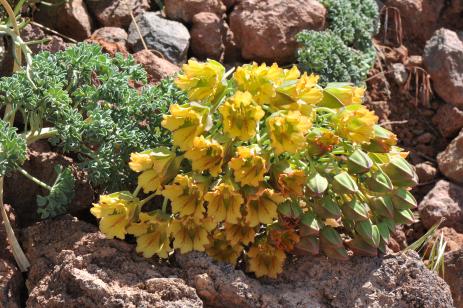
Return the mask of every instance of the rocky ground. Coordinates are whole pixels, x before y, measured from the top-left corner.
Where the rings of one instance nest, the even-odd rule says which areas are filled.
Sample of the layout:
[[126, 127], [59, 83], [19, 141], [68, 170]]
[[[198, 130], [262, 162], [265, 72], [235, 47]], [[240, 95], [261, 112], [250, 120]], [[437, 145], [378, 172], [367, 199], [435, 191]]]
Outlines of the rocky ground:
[[[384, 34], [384, 24], [375, 40], [378, 52], [377, 63], [369, 75], [366, 104], [379, 115], [383, 125], [396, 133], [403, 147], [410, 152], [410, 160], [415, 166], [421, 182], [413, 191], [420, 203], [417, 211], [420, 221], [397, 230], [389, 246], [396, 253], [380, 258], [355, 258], [345, 263], [334, 262], [321, 257], [289, 260], [284, 274], [276, 280], [255, 279], [239, 270], [213, 262], [203, 254], [196, 253], [173, 257], [168, 264], [137, 257], [131, 243], [105, 240], [87, 213], [95, 194], [82, 173], [74, 167], [74, 174], [79, 180], [78, 194], [71, 207], [70, 213], [78, 219], [69, 216], [39, 223], [34, 208], [37, 188], [13, 175], [5, 181], [5, 201], [13, 205], [9, 212], [21, 235], [21, 241], [32, 264], [30, 272], [23, 275], [16, 267], [9, 250], [0, 250], [0, 307], [92, 307], [96, 306], [213, 307], [381, 307], [463, 307], [463, 2], [459, 0], [387, 0], [379, 3], [380, 7], [395, 7], [401, 16], [403, 39], [396, 40]], [[296, 43], [293, 35], [304, 29], [322, 30], [326, 27], [326, 9], [315, 0], [165, 0], [165, 9], [160, 13], [155, 1], [141, 0], [75, 0], [62, 6], [41, 6], [23, 12], [37, 22], [27, 26], [21, 33], [25, 42], [47, 38], [48, 42], [32, 46], [34, 53], [45, 49], [54, 52], [78, 41], [86, 40], [100, 44], [109, 53], [131, 53], [149, 73], [151, 82], [155, 82], [178, 71], [180, 66], [191, 56], [201, 59], [212, 58], [230, 65], [254, 60], [290, 64], [295, 62]], [[446, 218], [440, 229], [447, 241], [445, 281], [426, 269], [416, 254], [398, 252], [423, 234], [441, 218]], [[52, 152], [46, 143], [35, 144], [24, 168], [40, 179], [52, 182], [54, 164], [58, 162], [73, 165], [72, 159]], [[0, 67], [0, 73], [10, 71], [12, 56], [6, 55]], [[6, 247], [5, 235], [0, 227], [0, 247]], [[136, 18], [138, 27], [132, 20], [131, 11]], [[389, 23], [386, 34], [394, 25]]]

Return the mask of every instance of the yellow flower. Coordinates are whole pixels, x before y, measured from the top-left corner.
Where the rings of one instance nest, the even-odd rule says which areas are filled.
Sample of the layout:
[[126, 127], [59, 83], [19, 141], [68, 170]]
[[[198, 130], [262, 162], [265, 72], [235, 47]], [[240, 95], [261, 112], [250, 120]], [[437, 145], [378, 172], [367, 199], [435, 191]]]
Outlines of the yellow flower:
[[250, 93], [238, 91], [235, 95], [226, 101], [219, 109], [223, 119], [224, 131], [232, 137], [236, 137], [243, 141], [245, 141], [255, 136], [258, 122], [264, 117], [265, 113], [259, 105], [255, 104]]
[[341, 102], [345, 106], [356, 104], [362, 104], [363, 99], [365, 91], [365, 88], [361, 87], [356, 87], [350, 84], [342, 84], [338, 85], [333, 83], [331, 87], [330, 85], [324, 90], [333, 96]]
[[305, 137], [312, 125], [311, 118], [304, 116], [298, 111], [290, 111], [285, 113], [275, 113], [267, 119], [267, 124], [272, 146], [276, 153], [278, 155], [285, 152], [292, 153], [296, 153], [301, 150], [306, 146], [306, 139]]
[[314, 105], [320, 102], [323, 98], [323, 91], [320, 87], [316, 86], [319, 79], [319, 76], [311, 74], [312, 75], [308, 75], [305, 72], [297, 81], [289, 82], [291, 83], [281, 85], [277, 90], [280, 93], [285, 95], [289, 97], [294, 101], [301, 100], [310, 105]]
[[246, 221], [252, 228], [260, 223], [266, 224], [270, 224], [278, 217], [277, 210], [278, 204], [282, 203], [286, 199], [278, 193], [276, 193], [271, 189], [266, 188], [261, 190], [254, 195], [250, 196], [247, 201], [246, 208], [247, 215], [246, 216]]
[[150, 215], [146, 213], [140, 213], [140, 222], [133, 224], [127, 228], [127, 232], [134, 235], [137, 239], [137, 243], [136, 250], [138, 253], [142, 253], [145, 258], [150, 258], [155, 254], [162, 258], [167, 258], [170, 251], [171, 251], [169, 233], [169, 221], [160, 217], [160, 215]]
[[165, 115], [161, 125], [172, 132], [173, 138], [173, 144], [179, 147], [184, 151], [188, 150], [193, 144], [194, 138], [202, 134], [204, 128], [202, 119], [203, 117], [199, 112], [192, 107], [182, 107], [177, 104], [172, 104], [170, 107], [170, 115]]
[[259, 186], [259, 183], [264, 180], [264, 175], [266, 171], [266, 163], [265, 159], [257, 154], [255, 148], [245, 147], [237, 147], [237, 156], [231, 159], [230, 163], [230, 167], [233, 171], [235, 179], [238, 182], [242, 185]]
[[200, 219], [196, 219], [190, 216], [178, 219], [174, 219], [171, 225], [171, 233], [174, 240], [173, 245], [174, 249], [180, 249], [181, 254], [194, 250], [200, 251], [204, 251], [206, 246], [209, 242], [208, 233], [213, 230], [216, 226], [211, 219], [207, 218]]
[[220, 94], [223, 90], [225, 88], [222, 82], [223, 76], [224, 78], [225, 69], [218, 61], [210, 60], [204, 63], [197, 62], [196, 60], [189, 60], [188, 63], [183, 65], [183, 74], [180, 74], [175, 81], [175, 84], [181, 89], [187, 92], [190, 101], [205, 101], [210, 102]]
[[299, 197], [303, 196], [304, 192], [305, 183], [307, 178], [303, 170], [288, 170], [279, 174], [278, 179], [278, 187], [280, 191], [284, 196]]
[[216, 231], [210, 238], [210, 243], [206, 247], [206, 251], [209, 256], [216, 260], [229, 263], [233, 265], [236, 265], [237, 260], [243, 251], [243, 247], [240, 245], [232, 245], [226, 240], [225, 233], [221, 231]]
[[181, 216], [187, 216], [191, 215], [196, 218], [202, 218], [205, 211], [203, 204], [203, 195], [204, 189], [201, 184], [196, 183], [190, 176], [178, 174], [171, 185], [167, 185], [162, 192], [163, 196], [171, 200], [172, 208], [173, 213], [180, 213]]
[[362, 105], [350, 105], [341, 109], [338, 114], [334, 117], [334, 121], [337, 127], [337, 133], [342, 137], [359, 144], [366, 143], [370, 141], [374, 136], [374, 129], [375, 125], [378, 121], [378, 117], [372, 112]]
[[214, 140], [210, 140], [201, 136], [195, 138], [193, 142], [193, 147], [185, 153], [185, 157], [191, 161], [193, 170], [200, 172], [207, 170], [215, 177], [219, 175], [222, 170], [221, 166], [224, 156], [224, 150], [222, 146]]
[[[175, 172], [169, 172], [169, 169], [173, 164], [176, 158], [175, 153], [164, 147], [160, 147], [153, 150], [146, 151], [141, 153], [132, 153], [130, 158], [134, 157], [133, 163], [142, 160], [145, 167], [149, 165], [150, 169], [147, 169], [138, 176], [138, 185], [142, 187], [144, 192], [147, 193], [155, 191], [159, 189], [161, 185], [170, 180]], [[149, 164], [146, 155], [149, 157], [151, 163]], [[137, 169], [140, 169], [138, 165], [137, 163]]]
[[298, 234], [296, 233], [295, 229], [291, 228], [292, 229], [274, 229], [269, 232], [270, 239], [273, 245], [278, 249], [280, 249], [286, 252], [290, 252], [293, 250], [295, 245], [299, 242], [300, 238]]
[[101, 195], [98, 203], [94, 204], [90, 211], [96, 218], [101, 219], [99, 224], [101, 232], [105, 234], [108, 238], [112, 238], [116, 237], [120, 239], [124, 239], [127, 232], [126, 228], [129, 226], [135, 210], [139, 204], [139, 200], [135, 198], [129, 193], [115, 193], [108, 195]]
[[153, 164], [153, 162], [149, 153], [143, 153], [131, 153], [130, 158], [129, 166], [133, 171], [137, 172], [141, 172], [152, 168]]
[[307, 148], [309, 153], [312, 155], [321, 155], [327, 152], [331, 152], [333, 150], [334, 146], [338, 144], [340, 138], [336, 135], [332, 131], [325, 128], [313, 128], [307, 136], [308, 146]]
[[231, 223], [238, 223], [238, 219], [242, 216], [240, 210], [241, 206], [244, 202], [244, 200], [239, 192], [236, 192], [232, 186], [224, 183], [222, 183], [215, 187], [213, 191], [206, 194], [204, 198], [208, 203], [208, 214], [215, 222], [219, 222], [223, 221]]
[[249, 271], [254, 272], [257, 277], [266, 276], [273, 278], [276, 278], [278, 274], [283, 271], [283, 267], [286, 257], [284, 251], [276, 248], [268, 243], [259, 243], [261, 244], [256, 244], [251, 247], [248, 253], [249, 261]]
[[253, 242], [256, 234], [256, 232], [254, 228], [243, 222], [239, 222], [241, 223], [233, 224], [225, 223], [224, 228], [227, 241], [229, 241], [231, 245], [236, 245], [240, 243], [244, 245], [248, 245], [249, 243]]
[[251, 64], [247, 64], [237, 68], [236, 72], [234, 74], [234, 79], [236, 82], [238, 90], [250, 92], [258, 104], [268, 104], [271, 99], [275, 97], [276, 93], [276, 88], [283, 80], [285, 73], [276, 63], [269, 67], [265, 64], [258, 66], [256, 62]]

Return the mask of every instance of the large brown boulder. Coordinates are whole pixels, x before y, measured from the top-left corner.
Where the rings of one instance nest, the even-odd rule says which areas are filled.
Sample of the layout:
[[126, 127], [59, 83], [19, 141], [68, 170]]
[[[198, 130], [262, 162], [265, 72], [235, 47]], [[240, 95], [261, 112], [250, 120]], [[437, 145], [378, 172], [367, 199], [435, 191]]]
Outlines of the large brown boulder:
[[452, 180], [458, 183], [463, 183], [463, 129], [459, 134], [447, 147], [444, 151], [438, 154], [437, 159], [440, 171], [446, 176]]
[[449, 253], [445, 255], [445, 272], [444, 277], [445, 281], [449, 284], [452, 294], [455, 306], [455, 307], [459, 308], [463, 308], [463, 247], [462, 249], [455, 251]]
[[447, 103], [439, 107], [436, 114], [432, 119], [433, 124], [435, 124], [443, 136], [447, 138], [452, 137], [457, 134], [463, 127], [463, 110], [451, 104]]
[[83, 40], [91, 36], [93, 23], [84, 0], [74, 0], [72, 1], [67, 1], [59, 5], [50, 5], [39, 4], [38, 8], [34, 16], [35, 21], [54, 29], [61, 33], [77, 40]]
[[219, 61], [235, 61], [239, 56], [239, 50], [236, 46], [234, 36], [225, 20], [215, 14], [207, 12], [202, 12], [195, 15], [194, 14], [192, 27], [190, 31], [191, 39], [191, 50], [194, 56], [202, 60], [209, 59], [213, 59]]
[[27, 303], [28, 307], [103, 306], [204, 307], [299, 307], [453, 307], [450, 290], [443, 280], [426, 268], [415, 253], [397, 254], [374, 258], [355, 257], [345, 263], [321, 257], [305, 257], [289, 260], [285, 267], [285, 272], [276, 279], [256, 279], [229, 265], [215, 262], [203, 253], [195, 252], [184, 255], [176, 254], [172, 265], [152, 259], [144, 259], [135, 255], [133, 245], [117, 240], [108, 240], [91, 225], [76, 220], [68, 215], [58, 219], [45, 221], [28, 228], [24, 233], [26, 252], [32, 262], [27, 284], [30, 293]]
[[138, 52], [133, 55], [135, 60], [138, 64], [142, 65], [148, 74], [151, 82], [158, 82], [163, 79], [167, 77], [171, 76], [180, 71], [180, 68], [172, 63], [156, 55], [148, 50], [143, 50]]
[[241, 54], [244, 59], [251, 60], [271, 62], [288, 63], [294, 61], [296, 56], [297, 43], [295, 39], [295, 35], [304, 29], [321, 30], [325, 27], [326, 8], [316, 0], [289, 0], [285, 1], [275, 0], [249, 0], [247, 1], [241, 1], [234, 9], [230, 16], [230, 27], [241, 49]]
[[445, 221], [441, 225], [451, 227], [462, 233], [463, 231], [463, 187], [441, 179], [435, 186], [424, 198], [420, 203], [418, 207], [421, 220], [425, 227], [430, 228], [444, 217]]
[[225, 13], [226, 9], [225, 5], [223, 4], [221, 0], [165, 0], [165, 11], [167, 18], [187, 23], [191, 23], [193, 19], [193, 16], [201, 12], [209, 12], [215, 14], [220, 17]]
[[149, 0], [86, 0], [89, 9], [96, 18], [100, 25], [107, 27], [120, 27], [125, 28], [129, 26], [132, 21], [130, 13], [132, 11], [135, 16], [150, 8]]
[[436, 31], [430, 40], [426, 44], [423, 58], [425, 67], [430, 74], [434, 90], [442, 99], [451, 104], [458, 107], [463, 107], [463, 33], [459, 33], [443, 28]]
[[43, 222], [28, 228], [24, 233], [24, 245], [27, 255], [31, 261], [31, 267], [26, 284], [29, 291], [27, 306], [32, 308], [51, 307], [176, 307], [203, 307], [194, 289], [186, 285], [182, 279], [178, 278], [175, 270], [168, 267], [157, 265], [154, 260], [145, 260], [137, 257], [133, 252], [134, 246], [118, 240], [108, 240], [92, 226], [69, 216], [65, 216], [55, 220]]

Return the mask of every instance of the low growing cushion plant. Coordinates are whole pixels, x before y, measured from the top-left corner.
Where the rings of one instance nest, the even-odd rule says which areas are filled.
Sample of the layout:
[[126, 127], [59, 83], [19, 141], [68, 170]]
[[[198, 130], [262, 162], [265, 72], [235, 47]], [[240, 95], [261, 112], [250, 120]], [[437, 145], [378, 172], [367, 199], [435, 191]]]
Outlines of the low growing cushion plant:
[[[317, 84], [319, 77], [315, 75], [301, 74], [297, 68], [283, 69], [275, 64], [271, 66], [252, 64], [245, 65], [227, 73], [222, 65], [214, 61], [203, 63], [190, 60], [176, 80], [176, 85], [186, 92], [190, 102], [171, 105], [161, 124], [172, 135], [173, 145], [152, 148], [131, 154], [129, 166], [138, 176], [138, 186], [133, 192], [123, 191], [101, 196], [91, 211], [100, 221], [100, 229], [110, 238], [124, 239], [128, 233], [136, 237], [137, 251], [148, 257], [155, 255], [165, 259], [175, 250], [185, 253], [193, 250], [206, 252], [213, 258], [233, 264], [245, 262], [248, 270], [258, 276], [276, 277], [282, 270], [287, 254], [324, 254], [331, 258], [345, 260], [353, 253], [373, 256], [383, 251], [395, 225], [414, 222], [411, 210], [417, 204], [408, 189], [417, 182], [414, 170], [405, 160], [406, 154], [396, 146], [396, 135], [377, 125], [378, 117], [362, 105], [363, 89], [347, 84], [328, 84], [324, 89]], [[157, 206], [154, 198], [163, 200]]]

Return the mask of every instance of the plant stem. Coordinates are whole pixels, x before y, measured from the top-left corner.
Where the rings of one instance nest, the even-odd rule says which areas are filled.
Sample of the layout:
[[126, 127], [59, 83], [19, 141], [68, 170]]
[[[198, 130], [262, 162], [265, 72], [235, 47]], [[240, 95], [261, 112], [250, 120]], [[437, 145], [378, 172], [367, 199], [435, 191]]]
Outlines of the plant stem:
[[168, 199], [166, 198], [164, 198], [162, 206], [162, 213], [166, 214]]
[[34, 132], [30, 132], [23, 133], [23, 136], [25, 136], [27, 144], [31, 144], [39, 140], [43, 139], [47, 139], [57, 135], [58, 132], [56, 128], [52, 127], [48, 127], [40, 130], [38, 134]]
[[21, 247], [18, 242], [10, 223], [9, 219], [4, 206], [3, 199], [3, 184], [4, 180], [3, 177], [0, 177], [0, 209], [3, 221], [6, 231], [7, 239], [9, 244], [12, 249], [13, 255], [19, 268], [23, 272], [27, 271], [30, 266], [30, 264]]
[[154, 193], [150, 195], [146, 198], [140, 201], [140, 207], [141, 207], [152, 199], [156, 196], [156, 193]]
[[142, 187], [139, 185], [138, 185], [132, 194], [133, 197], [136, 197], [139, 193]]
[[[15, 35], [19, 38], [20, 34], [19, 28], [16, 21], [16, 17], [14, 12], [12, 8], [7, 1], [8, 0], [0, 0], [0, 4], [4, 7], [9, 17], [9, 20], [14, 30]], [[14, 72], [21, 68], [21, 58], [22, 56], [21, 51], [21, 47], [19, 46], [15, 46], [15, 50], [17, 62], [14, 63], [13, 73]]]
[[50, 191], [52, 190], [52, 187], [38, 179], [28, 173], [27, 171], [20, 167], [18, 167], [18, 171], [27, 178], [29, 179], [41, 187], [46, 189]]

